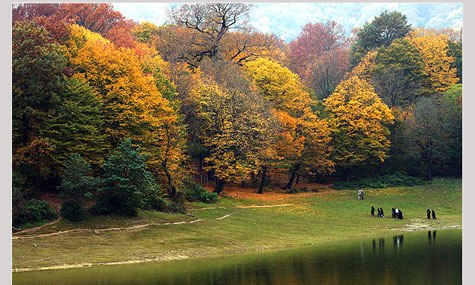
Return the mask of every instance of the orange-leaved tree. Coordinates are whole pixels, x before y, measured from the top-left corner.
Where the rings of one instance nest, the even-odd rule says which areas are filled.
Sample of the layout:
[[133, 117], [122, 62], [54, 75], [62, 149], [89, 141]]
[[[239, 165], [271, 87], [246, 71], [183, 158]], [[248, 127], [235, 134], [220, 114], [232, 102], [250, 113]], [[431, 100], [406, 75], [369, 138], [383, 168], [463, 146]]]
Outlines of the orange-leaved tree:
[[274, 105], [282, 133], [277, 134], [275, 143], [278, 167], [290, 170], [290, 177], [285, 189], [290, 189], [297, 174], [301, 171], [327, 173], [333, 171], [333, 163], [330, 159], [331, 150], [330, 141], [330, 131], [326, 120], [320, 118], [311, 110], [316, 103], [305, 90], [298, 76], [282, 65], [270, 59], [260, 58], [245, 64], [245, 68], [248, 74], [264, 98]]
[[[98, 34], [76, 25], [72, 25], [70, 39], [68, 43], [68, 51], [71, 64], [76, 71], [75, 76], [85, 78], [94, 89], [104, 105], [105, 134], [109, 143], [114, 146], [125, 138], [130, 137], [134, 143], [140, 145], [145, 153], [149, 158], [149, 164], [154, 171], [161, 172], [162, 155], [172, 153], [166, 149], [171, 145], [169, 130], [178, 123], [176, 111], [172, 107], [169, 101], [162, 96], [155, 83], [155, 78], [150, 74], [144, 73], [140, 60], [133, 49], [119, 48]], [[170, 189], [170, 195], [175, 197], [174, 189]]]

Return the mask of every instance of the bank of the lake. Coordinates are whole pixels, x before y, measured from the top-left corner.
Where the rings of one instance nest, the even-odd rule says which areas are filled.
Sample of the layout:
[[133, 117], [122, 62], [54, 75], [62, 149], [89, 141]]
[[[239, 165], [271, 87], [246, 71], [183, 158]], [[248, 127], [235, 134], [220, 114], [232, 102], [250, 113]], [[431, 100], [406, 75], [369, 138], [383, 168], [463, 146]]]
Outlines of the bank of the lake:
[[[13, 238], [13, 271], [20, 271], [153, 261], [225, 255], [324, 244], [344, 240], [379, 236], [405, 231], [462, 228], [462, 181], [458, 179], [436, 179], [433, 183], [423, 186], [376, 189], [365, 189], [366, 200], [358, 201], [355, 190], [334, 190], [330, 188], [320, 187], [318, 192], [291, 194], [266, 193], [262, 195], [250, 193], [242, 190], [230, 191], [215, 204], [192, 203], [189, 215], [160, 213], [144, 211], [137, 218], [99, 217], [74, 224], [63, 220], [35, 231], [15, 234]], [[376, 208], [381, 207], [385, 210], [386, 218], [370, 217], [370, 209], [372, 205]], [[397, 220], [390, 217], [392, 207], [401, 208], [404, 214], [404, 220]], [[438, 220], [426, 220], [426, 208], [436, 209]]]

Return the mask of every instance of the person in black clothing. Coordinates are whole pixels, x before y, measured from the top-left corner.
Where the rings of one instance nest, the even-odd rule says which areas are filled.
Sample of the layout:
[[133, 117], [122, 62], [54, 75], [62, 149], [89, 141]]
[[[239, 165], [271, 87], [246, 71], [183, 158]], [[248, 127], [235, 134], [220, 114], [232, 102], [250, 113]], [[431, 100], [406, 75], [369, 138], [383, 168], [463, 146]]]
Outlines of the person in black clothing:
[[381, 217], [384, 217], [383, 207], [382, 209], [381, 207]]
[[427, 218], [430, 219], [431, 217], [431, 211], [428, 207], [427, 212]]
[[395, 208], [392, 208], [392, 218], [396, 218], [396, 215]]
[[436, 214], [434, 210], [432, 210], [432, 219], [437, 219], [436, 216]]
[[377, 212], [377, 217], [381, 217], [381, 208], [378, 207], [377, 211], [378, 213]]
[[374, 216], [375, 209], [373, 205], [371, 208], [371, 216]]
[[398, 213], [398, 217], [399, 219], [403, 219], [403, 214], [401, 210], [399, 209]]

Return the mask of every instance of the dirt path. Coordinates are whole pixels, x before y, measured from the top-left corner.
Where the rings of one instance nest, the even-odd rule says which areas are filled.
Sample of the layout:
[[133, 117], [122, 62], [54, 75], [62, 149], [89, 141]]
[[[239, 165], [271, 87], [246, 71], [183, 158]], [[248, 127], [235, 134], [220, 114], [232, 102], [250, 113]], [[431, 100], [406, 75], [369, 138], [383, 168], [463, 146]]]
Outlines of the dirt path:
[[[145, 228], [151, 226], [165, 226], [174, 225], [187, 224], [191, 224], [199, 222], [204, 221], [204, 219], [196, 219], [198, 220], [186, 221], [173, 222], [161, 223], [151, 223], [131, 226], [129, 227], [116, 227], [112, 228], [90, 229], [73, 229], [44, 234], [34, 235], [30, 235], [12, 236], [12, 240], [22, 239], [37, 238], [47, 237], [75, 232], [92, 232], [95, 234], [99, 234], [103, 232], [117, 231], [132, 230]], [[228, 214], [214, 219], [218, 220], [225, 219], [232, 215]], [[41, 226], [43, 227], [47, 225]]]
[[257, 205], [243, 206], [239, 206], [236, 208], [267, 208], [280, 207], [284, 207], [295, 206], [295, 204], [281, 204], [277, 205]]
[[[67, 230], [44, 234], [32, 235], [17, 235], [20, 233], [28, 233], [37, 231], [44, 227], [58, 223], [61, 219], [61, 218], [52, 222], [39, 227], [32, 228], [17, 232], [12, 236], [12, 240], [23, 239], [38, 238], [47, 237], [70, 233], [77, 232], [92, 232], [96, 234], [100, 234], [102, 232], [133, 230], [140, 229], [152, 226], [163, 226], [185, 224], [191, 224], [199, 222], [205, 219], [199, 219], [187, 222], [186, 221], [161, 223], [151, 223], [131, 226], [129, 227], [116, 227], [112, 228], [90, 229], [83, 228], [81, 229], [75, 229]], [[276, 205], [261, 205], [239, 206], [235, 207], [238, 208], [245, 209], [252, 208], [264, 208], [283, 207], [287, 207], [295, 205], [293, 204], [280, 204]], [[229, 217], [232, 215], [228, 214], [221, 217], [216, 218], [216, 220], [221, 220]], [[204, 209], [210, 209], [223, 208], [223, 207], [210, 207]], [[196, 210], [202, 210], [201, 208]]]
[[30, 228], [22, 230], [15, 232], [15, 234], [26, 233], [36, 232], [36, 231], [41, 229], [47, 226], [53, 225], [61, 221], [61, 218], [59, 218], [49, 223], [45, 224], [41, 226]]

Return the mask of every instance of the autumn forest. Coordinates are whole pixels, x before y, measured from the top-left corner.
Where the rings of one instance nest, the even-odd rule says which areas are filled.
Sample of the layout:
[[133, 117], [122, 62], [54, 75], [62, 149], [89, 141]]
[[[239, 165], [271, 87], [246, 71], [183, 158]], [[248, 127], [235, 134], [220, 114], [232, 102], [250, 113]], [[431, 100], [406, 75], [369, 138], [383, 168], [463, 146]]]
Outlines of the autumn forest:
[[133, 216], [141, 209], [186, 213], [188, 201], [213, 202], [226, 192], [229, 185], [247, 185], [263, 196], [273, 187], [289, 190], [297, 189], [302, 181], [318, 183], [350, 182], [365, 178], [392, 176], [430, 181], [437, 176], [462, 177], [462, 30], [413, 28], [403, 13], [387, 10], [347, 35], [340, 24], [334, 21], [307, 23], [293, 41], [286, 43], [275, 35], [258, 32], [249, 24], [252, 5], [239, 3], [182, 4], [168, 10], [169, 23], [159, 26], [149, 22], [137, 22], [127, 19], [110, 4], [63, 4], [14, 4], [12, 12], [12, 109], [13, 226], [18, 227], [53, 218], [56, 214], [48, 203], [56, 200], [59, 215], [72, 221], [81, 220], [87, 215], [115, 214]]

